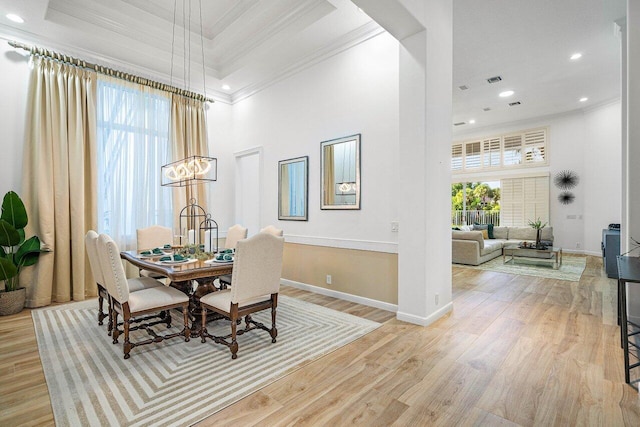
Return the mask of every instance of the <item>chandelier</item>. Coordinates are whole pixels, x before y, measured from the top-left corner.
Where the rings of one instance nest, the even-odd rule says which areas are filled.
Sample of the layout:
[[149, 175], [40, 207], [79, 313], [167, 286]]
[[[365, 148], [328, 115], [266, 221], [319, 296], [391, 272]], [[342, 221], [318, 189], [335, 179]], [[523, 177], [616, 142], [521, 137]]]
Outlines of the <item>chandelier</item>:
[[[217, 158], [195, 155], [187, 155], [185, 158], [162, 166], [161, 170], [162, 186], [182, 187], [209, 182], [217, 180]], [[191, 22], [192, 0], [182, 0], [182, 17], [183, 39], [185, 46], [183, 58], [184, 83], [188, 91], [190, 82], [191, 45]], [[204, 46], [202, 26], [202, 0], [197, 0], [201, 49], [201, 54], [204, 98], [206, 101], [206, 78], [204, 54]], [[170, 79], [173, 86], [174, 53], [176, 30], [178, 20], [177, 13], [179, 0], [175, 0], [174, 5]]]

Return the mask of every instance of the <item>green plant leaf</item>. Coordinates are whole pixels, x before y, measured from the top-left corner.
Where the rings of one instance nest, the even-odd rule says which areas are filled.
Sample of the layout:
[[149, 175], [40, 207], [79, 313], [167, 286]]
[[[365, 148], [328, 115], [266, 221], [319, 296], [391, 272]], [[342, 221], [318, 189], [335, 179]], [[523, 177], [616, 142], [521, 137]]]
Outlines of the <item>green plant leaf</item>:
[[2, 204], [2, 210], [0, 218], [6, 221], [16, 229], [22, 229], [27, 225], [28, 219], [26, 209], [18, 194], [12, 191], [10, 191], [5, 194]]
[[[16, 266], [7, 258], [0, 258], [0, 280], [7, 280], [11, 278], [16, 276], [18, 273]], [[11, 290], [10, 288], [5, 290]]]
[[21, 266], [27, 266], [34, 265], [38, 260], [39, 255], [42, 251], [40, 248], [40, 241], [38, 237], [34, 236], [24, 242], [20, 247], [16, 253], [15, 257], [15, 261], [16, 265]]
[[0, 246], [10, 247], [18, 245], [21, 242], [22, 238], [19, 233], [10, 223], [3, 219], [0, 219]]

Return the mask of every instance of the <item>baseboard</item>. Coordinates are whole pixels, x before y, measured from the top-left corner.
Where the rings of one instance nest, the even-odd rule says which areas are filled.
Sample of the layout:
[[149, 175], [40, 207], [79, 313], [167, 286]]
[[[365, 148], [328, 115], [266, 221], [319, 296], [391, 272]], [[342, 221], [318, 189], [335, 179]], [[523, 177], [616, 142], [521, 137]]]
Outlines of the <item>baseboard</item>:
[[427, 317], [421, 317], [406, 313], [399, 312], [395, 313], [398, 320], [422, 326], [428, 326], [433, 323], [453, 309], [453, 303], [451, 302], [444, 306]]
[[591, 251], [576, 249], [568, 249], [562, 248], [563, 253], [569, 254], [584, 255], [589, 255], [598, 257], [602, 257], [602, 252], [598, 251]]
[[281, 283], [292, 287], [323, 295], [332, 297], [376, 308], [395, 313], [397, 312], [397, 305], [367, 298], [338, 291], [328, 289], [304, 283], [286, 279], [281, 279]]

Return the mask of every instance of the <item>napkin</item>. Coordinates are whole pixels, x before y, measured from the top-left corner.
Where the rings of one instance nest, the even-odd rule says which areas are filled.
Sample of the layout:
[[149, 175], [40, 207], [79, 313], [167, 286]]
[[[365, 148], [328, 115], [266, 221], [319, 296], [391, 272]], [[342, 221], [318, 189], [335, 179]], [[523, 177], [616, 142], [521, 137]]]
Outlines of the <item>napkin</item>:
[[163, 252], [161, 248], [154, 248], [153, 251], [154, 254], [162, 254]]
[[179, 254], [174, 254], [172, 258], [172, 256], [164, 256], [159, 259], [161, 261], [182, 261], [188, 259]]
[[226, 249], [219, 252], [222, 254], [229, 254], [233, 253], [233, 249]]
[[139, 253], [142, 255], [152, 255], [152, 252], [150, 251], [143, 251]]
[[215, 259], [218, 261], [233, 261], [233, 257], [231, 254], [227, 253], [221, 253], [217, 255], [216, 255]]
[[171, 245], [172, 244], [165, 244], [163, 247], [163, 249], [170, 249], [172, 248]]

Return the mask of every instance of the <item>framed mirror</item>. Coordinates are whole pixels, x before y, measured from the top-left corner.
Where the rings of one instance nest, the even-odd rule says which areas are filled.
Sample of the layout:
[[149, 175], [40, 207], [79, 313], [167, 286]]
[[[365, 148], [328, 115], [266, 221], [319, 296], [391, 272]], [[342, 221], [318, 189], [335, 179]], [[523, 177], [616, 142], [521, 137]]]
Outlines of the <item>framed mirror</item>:
[[360, 134], [323, 142], [321, 144], [321, 209], [360, 209]]
[[279, 201], [278, 220], [293, 220], [304, 221], [308, 220], [308, 156], [291, 159], [278, 161], [279, 168], [278, 177]]

